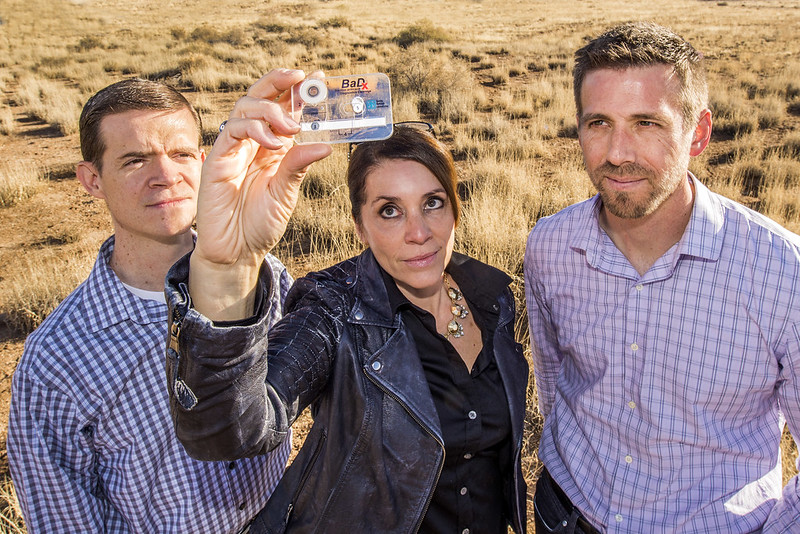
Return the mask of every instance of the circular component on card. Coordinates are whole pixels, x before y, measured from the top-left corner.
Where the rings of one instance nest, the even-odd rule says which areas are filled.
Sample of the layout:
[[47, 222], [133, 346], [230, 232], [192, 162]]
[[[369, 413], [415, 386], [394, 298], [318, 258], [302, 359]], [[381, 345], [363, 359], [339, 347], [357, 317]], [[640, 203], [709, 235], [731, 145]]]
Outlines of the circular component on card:
[[325, 100], [327, 96], [327, 88], [324, 81], [319, 79], [309, 78], [302, 82], [299, 89], [300, 98], [307, 104], [314, 105], [318, 104]]
[[352, 107], [354, 113], [359, 114], [363, 113], [366, 107], [364, 99], [359, 96], [357, 96], [352, 99], [351, 103]]

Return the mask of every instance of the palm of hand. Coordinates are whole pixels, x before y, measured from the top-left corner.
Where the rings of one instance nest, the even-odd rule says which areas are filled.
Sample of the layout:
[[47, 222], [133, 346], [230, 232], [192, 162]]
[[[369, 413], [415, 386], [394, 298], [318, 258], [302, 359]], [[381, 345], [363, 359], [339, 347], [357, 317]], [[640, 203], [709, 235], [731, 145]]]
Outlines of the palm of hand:
[[198, 253], [217, 264], [233, 264], [240, 260], [257, 262], [276, 245], [283, 233], [298, 199], [300, 180], [293, 180], [280, 172], [284, 158], [291, 149], [292, 139], [282, 138], [284, 146], [278, 150], [267, 149], [250, 139], [244, 140], [237, 150], [215, 157], [213, 149], [204, 169], [199, 193], [197, 226], [198, 236]]

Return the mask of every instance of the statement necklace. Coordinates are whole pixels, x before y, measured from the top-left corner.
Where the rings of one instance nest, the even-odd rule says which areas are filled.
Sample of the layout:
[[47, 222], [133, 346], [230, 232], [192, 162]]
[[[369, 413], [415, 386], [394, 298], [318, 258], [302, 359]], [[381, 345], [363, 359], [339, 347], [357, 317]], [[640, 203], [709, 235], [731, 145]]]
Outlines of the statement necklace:
[[463, 325], [455, 319], [465, 319], [469, 313], [466, 307], [458, 303], [463, 297], [461, 291], [450, 286], [447, 273], [443, 273], [443, 280], [447, 295], [451, 302], [451, 311], [453, 318], [447, 325], [446, 331], [444, 334], [445, 339], [452, 335], [455, 339], [464, 336]]

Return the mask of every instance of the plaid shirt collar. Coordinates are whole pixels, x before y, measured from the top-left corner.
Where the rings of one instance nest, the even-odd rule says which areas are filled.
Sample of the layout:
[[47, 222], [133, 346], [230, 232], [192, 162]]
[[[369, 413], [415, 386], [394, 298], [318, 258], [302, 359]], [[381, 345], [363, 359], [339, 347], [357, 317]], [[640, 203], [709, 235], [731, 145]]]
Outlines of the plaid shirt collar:
[[91, 273], [85, 282], [88, 290], [84, 292], [84, 306], [97, 312], [86, 316], [86, 327], [89, 332], [97, 332], [123, 322], [128, 321], [143, 325], [166, 321], [167, 305], [155, 301], [143, 299], [136, 296], [124, 287], [116, 274], [110, 267], [110, 262], [114, 246], [114, 236], [110, 236], [102, 245]]

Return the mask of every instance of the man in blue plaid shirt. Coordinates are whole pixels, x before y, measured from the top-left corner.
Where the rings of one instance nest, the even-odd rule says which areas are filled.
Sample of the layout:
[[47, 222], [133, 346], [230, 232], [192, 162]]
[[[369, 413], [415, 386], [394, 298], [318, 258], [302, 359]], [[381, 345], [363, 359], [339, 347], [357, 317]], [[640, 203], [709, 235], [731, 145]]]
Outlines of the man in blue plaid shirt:
[[[167, 311], [162, 290], [168, 267], [193, 248], [192, 224], [195, 217], [198, 187], [204, 154], [199, 148], [200, 116], [180, 93], [163, 84], [137, 79], [119, 82], [100, 91], [86, 103], [79, 122], [83, 161], [77, 165], [77, 178], [90, 194], [107, 202], [115, 233], [102, 246], [90, 276], [28, 337], [23, 355], [14, 375], [7, 445], [12, 476], [29, 532], [237, 533], [246, 529], [251, 518], [262, 509], [284, 470], [290, 448], [290, 439], [269, 455], [232, 462], [203, 462], [190, 459], [176, 438], [169, 415], [167, 394], [164, 384]], [[275, 322], [291, 280], [284, 266], [272, 256], [266, 260], [279, 284], [272, 296]]]
[[779, 443], [786, 422], [795, 437], [800, 436], [800, 237], [754, 211], [710, 191], [688, 171], [690, 158], [701, 154], [709, 142], [712, 124], [701, 54], [672, 31], [646, 22], [615, 27], [577, 51], [574, 73], [579, 141], [588, 173], [599, 194], [538, 222], [530, 235], [525, 257], [526, 295], [540, 408], [545, 418], [539, 453], [545, 466], [533, 499], [538, 532], [701, 533], [800, 532], [800, 482], [796, 476], [783, 486]]

